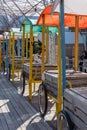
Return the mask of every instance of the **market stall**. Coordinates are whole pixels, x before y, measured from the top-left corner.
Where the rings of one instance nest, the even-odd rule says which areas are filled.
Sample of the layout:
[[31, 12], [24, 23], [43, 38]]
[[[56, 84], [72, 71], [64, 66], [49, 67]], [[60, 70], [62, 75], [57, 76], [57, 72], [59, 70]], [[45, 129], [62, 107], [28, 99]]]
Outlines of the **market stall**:
[[[86, 114], [86, 110], [87, 100], [86, 102], [87, 96], [86, 98], [87, 85], [82, 85], [80, 81], [82, 81], [79, 76], [79, 74], [76, 76], [80, 78], [79, 79], [78, 82], [80, 87], [79, 88], [63, 89], [64, 87], [63, 85], [62, 89], [64, 90], [63, 97], [63, 105], [62, 112], [61, 110], [58, 114], [57, 124], [58, 126], [58, 130], [68, 129], [69, 130], [75, 130], [73, 129], [80, 130], [85, 130], [87, 129]], [[86, 0], [83, 2], [79, 0], [75, 1], [76, 0], [67, 0], [63, 1], [59, 1], [61, 2], [59, 4], [58, 1], [54, 1], [57, 2], [57, 7], [53, 6], [53, 10], [57, 11], [61, 13], [61, 11], [62, 11], [62, 15], [64, 18], [64, 13], [68, 15], [74, 16], [75, 18], [76, 31], [75, 46], [76, 53], [74, 54], [77, 54], [76, 57], [75, 66], [75, 70], [79, 69], [78, 68], [78, 31], [79, 26], [80, 18], [84, 19], [84, 15], [86, 19], [87, 17], [87, 11], [86, 6], [87, 2]], [[67, 80], [67, 72], [65, 76]], [[86, 29], [86, 23], [84, 23], [85, 27]], [[63, 9], [65, 10], [61, 10], [60, 10], [61, 7]], [[60, 19], [62, 20], [63, 23], [64, 21], [64, 19]], [[82, 77], [84, 77], [82, 73], [81, 76]], [[61, 37], [63, 38], [62, 35]], [[85, 80], [84, 82], [86, 83]], [[84, 11], [83, 9], [84, 7]], [[62, 29], [61, 31], [63, 31]], [[59, 6], [60, 4], [60, 7]], [[65, 56], [64, 57], [65, 59]], [[86, 73], [85, 74], [86, 76]]]
[[[64, 16], [62, 13], [63, 9], [63, 2], [61, 2], [61, 6], [58, 11], [60, 11], [60, 15], [56, 13], [49, 15], [49, 13], [51, 9], [48, 8], [48, 12], [43, 11], [37, 23], [40, 24], [42, 23], [42, 25], [44, 20], [44, 25], [51, 24], [53, 24], [59, 26], [60, 24], [59, 30], [60, 30], [59, 34], [58, 49], [58, 73], [57, 71], [55, 75], [55, 71], [52, 71], [52, 70], [44, 72], [42, 78], [42, 84], [40, 85], [39, 92], [39, 106], [42, 117], [43, 116], [46, 114], [47, 106], [47, 94], [48, 96], [50, 95], [55, 100], [56, 104], [56, 111], [57, 115], [58, 113], [62, 108], [62, 94], [65, 89], [68, 83], [69, 88], [70, 87], [74, 87], [78, 86], [78, 87], [82, 86], [87, 85], [86, 81], [87, 77], [87, 74], [78, 71], [78, 25], [80, 29], [81, 28], [86, 28], [87, 26], [86, 22], [87, 20], [86, 16], [79, 16], [79, 17], [75, 15], [69, 13], [68, 15], [67, 12]], [[65, 50], [64, 33], [64, 29], [63, 25], [68, 26], [75, 27], [75, 42], [74, 53], [75, 58], [74, 63], [74, 69], [72, 70], [67, 70], [67, 72], [66, 73], [65, 54]], [[56, 19], [56, 23], [50, 23], [50, 20], [46, 20], [48, 19], [51, 19], [51, 22], [52, 22], [53, 18]], [[85, 76], [85, 81], [82, 82], [79, 81], [79, 79], [82, 79], [81, 81], [82, 81], [84, 76]], [[45, 101], [45, 105], [43, 106], [43, 101], [44, 99]], [[43, 100], [42, 100], [41, 98], [43, 98]], [[79, 21], [79, 26], [78, 24]], [[85, 20], [85, 24], [84, 22]], [[73, 79], [73, 83], [72, 81]], [[67, 76], [68, 74], [68, 77]], [[67, 80], [68, 79], [68, 82]]]

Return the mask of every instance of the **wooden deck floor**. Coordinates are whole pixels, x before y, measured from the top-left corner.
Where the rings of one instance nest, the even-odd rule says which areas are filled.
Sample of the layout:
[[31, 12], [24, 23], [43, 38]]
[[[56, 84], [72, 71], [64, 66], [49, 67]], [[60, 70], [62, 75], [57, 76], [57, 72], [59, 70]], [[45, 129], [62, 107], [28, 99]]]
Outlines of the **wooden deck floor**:
[[[54, 101], [53, 100], [49, 100], [48, 103], [48, 108], [47, 113], [44, 119], [45, 119], [46, 122], [50, 125], [53, 130], [57, 130], [57, 117], [55, 113], [56, 111], [56, 105]], [[40, 84], [36, 84], [36, 92], [33, 93], [33, 97], [30, 103], [31, 103], [31, 104], [35, 109], [38, 113], [39, 112], [38, 101], [38, 90], [37, 92], [39, 85]], [[25, 91], [23, 95], [24, 98], [28, 101], [29, 101], [29, 87], [27, 83], [26, 82]], [[15, 77], [15, 79], [14, 83], [13, 83], [15, 87], [19, 90], [19, 86], [21, 85], [20, 79], [17, 78], [19, 77]]]
[[0, 74], [0, 130], [52, 130], [52, 128], [42, 119], [41, 118], [37, 112], [33, 107], [30, 102], [25, 99], [25, 98], [18, 94], [16, 89], [12, 84], [11, 82], [10, 82], [4, 77]]

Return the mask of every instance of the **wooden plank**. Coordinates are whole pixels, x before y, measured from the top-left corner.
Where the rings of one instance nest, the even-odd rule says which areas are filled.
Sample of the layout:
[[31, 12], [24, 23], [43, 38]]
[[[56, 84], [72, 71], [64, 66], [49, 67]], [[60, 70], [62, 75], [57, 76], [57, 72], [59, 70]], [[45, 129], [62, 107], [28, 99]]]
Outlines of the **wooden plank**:
[[[13, 123], [9, 114], [9, 113], [6, 108], [7, 106], [7, 104], [6, 104], [2, 106], [1, 109], [4, 116], [6, 120], [9, 130], [13, 130], [11, 129], [15, 130]], [[2, 104], [2, 101], [1, 102]]]
[[76, 94], [77, 93], [86, 99], [87, 99], [87, 87], [82, 87], [78, 88], [74, 88], [73, 90]]
[[[0, 110], [0, 123], [1, 121], [0, 126], [3, 130], [8, 130], [8, 126], [7, 125], [6, 120], [3, 113], [1, 107]], [[1, 105], [0, 104], [0, 106], [1, 106]]]
[[[46, 71], [42, 74], [42, 78], [43, 82], [44, 82], [48, 84], [47, 87], [48, 93], [52, 93], [51, 92], [53, 93], [52, 97], [54, 95], [55, 98], [55, 94], [57, 98], [58, 96], [58, 92], [57, 94], [58, 90], [58, 87], [57, 89], [58, 85], [57, 86], [58, 82], [58, 71], [56, 70], [57, 71], [53, 70], [49, 70], [51, 71]], [[73, 88], [74, 87], [82, 87], [87, 86], [87, 73], [76, 71], [76, 72], [73, 70], [67, 70], [66, 73], [66, 80], [70, 81], [70, 82]], [[67, 83], [67, 88], [69, 86]]]
[[[33, 72], [40, 72], [41, 70], [41, 64], [35, 63], [33, 63]], [[51, 70], [49, 69], [56, 70], [57, 68], [57, 66], [55, 65], [45, 64], [45, 70]], [[23, 66], [23, 71], [24, 71], [29, 74], [29, 71], [30, 67], [29, 63], [25, 64]]]
[[[31, 130], [36, 130], [36, 128], [39, 130], [52, 130], [47, 123], [43, 121], [43, 118], [42, 120], [38, 114], [37, 116], [37, 112], [35, 110], [28, 101], [27, 101], [20, 95], [18, 95], [16, 90], [10, 82], [3, 78], [2, 79], [3, 87], [2, 85], [1, 90], [3, 91], [2, 95], [3, 93], [4, 97], [8, 98], [10, 102], [9, 107], [10, 105], [11, 110], [13, 108], [14, 110], [14, 115], [16, 112], [16, 116], [13, 118], [16, 118], [17, 114], [20, 120], [21, 118], [21, 122], [22, 121], [20, 125], [21, 127], [21, 129], [27, 129], [29, 128]], [[11, 111], [12, 112], [13, 114], [13, 111]], [[16, 125], [15, 127], [17, 127]]]
[[[36, 117], [37, 117], [36, 112], [33, 108], [27, 101], [25, 102], [25, 100], [24, 101], [22, 100], [21, 96], [17, 95], [15, 99], [18, 100], [18, 98], [20, 99], [20, 102], [26, 110], [30, 116], [30, 115], [31, 112], [31, 116], [33, 111], [33, 115], [36, 115]], [[49, 130], [49, 126], [46, 124], [46, 121], [45, 124], [44, 123], [43, 120], [41, 120], [41, 118], [38, 116], [38, 118], [35, 118], [35, 119], [37, 122], [42, 122], [37, 124], [38, 127], [42, 128], [42, 129], [48, 129]], [[32, 119], [32, 116], [30, 117], [30, 121]], [[28, 103], [25, 105], [25, 103]], [[44, 125], [44, 128], [43, 128], [43, 125]], [[27, 125], [30, 123], [26, 124]], [[26, 106], [27, 105], [27, 107]], [[30, 111], [30, 110], [32, 110]], [[38, 129], [39, 130], [39, 128]], [[18, 96], [18, 97], [17, 96]], [[42, 124], [42, 125], [41, 125]], [[45, 124], [46, 124], [46, 125]]]
[[87, 87], [82, 87], [84, 88], [77, 88], [73, 89], [75, 88], [71, 89], [66, 89], [64, 93], [64, 109], [67, 109], [71, 115], [70, 115], [75, 124], [82, 130], [82, 129], [86, 130], [87, 128]]
[[[18, 115], [22, 122], [21, 126], [22, 124], [22, 127], [26, 128], [25, 121], [26, 123], [26, 119], [30, 118], [30, 117], [26, 112], [22, 111], [23, 109], [21, 111], [20, 107], [21, 109], [20, 103], [17, 104], [11, 95], [10, 97], [9, 94], [11, 94], [10, 91], [8, 95], [6, 92], [7, 96], [9, 96], [14, 109], [15, 109]], [[12, 98], [12, 99], [11, 100], [11, 98]]]
[[[18, 105], [20, 100], [20, 106], [21, 106], [21, 108], [23, 108], [23, 110], [24, 112], [27, 111], [27, 112], [32, 113], [33, 110], [33, 114], [36, 114], [36, 111], [33, 109], [33, 107], [28, 103], [28, 101], [25, 100], [24, 98], [23, 99], [22, 96], [17, 94], [17, 92], [16, 91], [13, 91], [12, 90], [9, 92], [11, 95], [13, 97], [12, 100], [14, 100]], [[11, 86], [13, 87], [12, 84], [8, 81], [5, 83], [8, 84], [8, 86], [10, 85]], [[15, 89], [14, 87], [13, 89]], [[28, 106], [26, 107], [26, 106]], [[27, 108], [27, 107], [29, 107]], [[15, 95], [16, 95], [16, 96]], [[28, 109], [29, 108], [29, 109]]]
[[[84, 82], [82, 80], [84, 80], [87, 85], [87, 73], [83, 73], [77, 72], [78, 73], [73, 73], [69, 72], [71, 73], [67, 72], [66, 73], [66, 80], [72, 81], [72, 84], [77, 81], [78, 82], [81, 82], [79, 84], [82, 82], [79, 81], [82, 81], [83, 84]], [[58, 74], [56, 70], [56, 72], [54, 71], [55, 72], [51, 71], [53, 72], [49, 71], [47, 72], [45, 72], [43, 73], [45, 80], [52, 82], [56, 84], [57, 84], [58, 80]], [[81, 79], [81, 80], [80, 80], [80, 79]]]
[[80, 110], [77, 106], [72, 106], [74, 105], [68, 102], [69, 101], [64, 100], [64, 108], [67, 108], [68, 109], [76, 116], [86, 124], [87, 124], [87, 114], [82, 111], [81, 112], [81, 108]]
[[[57, 99], [58, 93], [57, 95], [58, 92], [56, 88], [55, 89], [54, 85], [49, 82], [45, 81], [44, 82], [47, 90], [47, 94], [48, 92], [49, 94]], [[53, 86], [52, 87], [52, 85], [53, 85]]]
[[[15, 109], [14, 110], [9, 99], [8, 99], [8, 97], [5, 92], [2, 91], [2, 89], [0, 90], [1, 93], [0, 94], [2, 99], [6, 99], [3, 101], [3, 104], [5, 104], [6, 101], [5, 100], [8, 99], [9, 101], [7, 103], [5, 107], [7, 108], [5, 110], [6, 110], [6, 112], [8, 112], [9, 113], [9, 115], [12, 121], [12, 124], [14, 126], [15, 129], [18, 128], [19, 125], [21, 124], [19, 122], [20, 122], [20, 120], [17, 114], [16, 114]], [[0, 103], [1, 104], [1, 102]], [[2, 84], [3, 85], [3, 84]], [[1, 100], [0, 101], [1, 101]]]
[[[15, 91], [13, 93], [11, 93], [11, 88], [9, 92], [5, 89], [5, 91], [4, 91], [6, 95], [6, 94], [10, 101], [12, 105], [14, 110], [15, 109], [18, 115], [20, 120], [21, 119], [22, 122], [21, 122], [22, 129], [25, 129], [27, 127], [24, 125], [24, 122], [25, 122], [25, 117], [26, 119], [30, 117], [27, 114], [25, 115], [25, 113], [23, 113], [24, 111], [22, 112], [19, 106], [20, 106], [20, 103], [19, 103], [20, 101], [18, 102], [18, 105], [13, 98], [12, 95], [16, 96], [17, 95], [17, 93], [15, 93]], [[4, 84], [5, 85], [7, 84], [8, 87], [8, 83], [7, 82], [3, 82], [6, 83], [6, 84]], [[13, 87], [10, 83], [11, 86]], [[5, 81], [5, 80], [3, 79]], [[24, 116], [22, 117], [22, 116]], [[16, 98], [16, 97], [15, 97]], [[27, 116], [27, 117], [26, 116]]]
[[[87, 109], [86, 111], [87, 107], [87, 99], [86, 99], [82, 96], [77, 93], [73, 92], [72, 88], [71, 90], [67, 89], [66, 89], [64, 93], [64, 98], [70, 102], [75, 106], [77, 106], [85, 113], [87, 113]], [[87, 88], [86, 87], [86, 89], [87, 89]], [[83, 108], [83, 106], [84, 106], [84, 107]]]
[[70, 111], [66, 108], [63, 109], [66, 110], [70, 117], [72, 121], [77, 127], [77, 129], [75, 130], [79, 129], [77, 130], [87, 130], [87, 124], [86, 124], [82, 121]]
[[[22, 122], [17, 113], [13, 107], [10, 101], [7, 103], [7, 104], [9, 108], [10, 111], [9, 114], [12, 119], [12, 121], [14, 125], [15, 129], [17, 129], [22, 123]], [[4, 96], [4, 98], [8, 98], [5, 93], [2, 92]], [[21, 130], [21, 127], [20, 128]]]

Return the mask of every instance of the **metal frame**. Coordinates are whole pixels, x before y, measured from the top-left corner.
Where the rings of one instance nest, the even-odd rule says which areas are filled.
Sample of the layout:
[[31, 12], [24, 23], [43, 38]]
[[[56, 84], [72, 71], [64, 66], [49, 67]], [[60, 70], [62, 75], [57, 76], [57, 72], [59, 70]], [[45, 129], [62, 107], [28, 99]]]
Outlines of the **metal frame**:
[[[10, 38], [9, 36], [9, 41], [10, 45], [9, 43], [9, 49], [11, 53], [11, 48], [12, 50], [12, 54], [10, 53], [10, 57], [12, 60], [12, 82], [14, 82], [14, 72], [18, 72], [18, 78], [19, 76], [19, 72], [23, 71], [21, 70], [23, 69], [15, 69], [14, 60], [15, 62], [14, 51], [15, 37], [15, 33], [13, 32], [11, 36], [11, 31], [9, 34]], [[25, 26], [23, 26], [23, 30], [22, 41], [22, 60], [21, 67], [23, 65], [26, 60], [26, 58], [24, 58], [24, 49], [25, 45], [23, 44], [25, 44]], [[27, 39], [29, 37], [26, 38]], [[29, 40], [26, 40], [27, 41]], [[11, 72], [11, 71], [10, 70], [10, 72]]]
[[33, 26], [31, 26], [30, 29], [30, 62], [28, 63], [30, 63], [29, 76], [29, 82], [28, 80], [29, 84], [29, 99], [32, 100], [32, 83], [34, 83], [34, 91], [35, 89], [35, 83], [40, 83], [42, 81], [40, 80], [34, 80], [32, 76], [33, 68]]
[[[57, 68], [59, 76], [58, 74], [59, 81], [58, 79], [58, 98], [57, 99], [55, 98], [51, 95], [48, 96], [50, 96], [55, 100], [56, 104], [56, 115], [58, 115], [58, 114], [62, 109], [62, 64], [63, 64], [62, 60], [61, 56], [62, 58], [62, 50], [61, 52], [62, 48], [61, 50], [62, 46], [61, 43], [62, 45], [61, 41], [62, 42], [60, 37], [61, 37], [60, 31], [61, 31], [60, 27], [58, 27], [59, 31], [58, 38], [58, 65], [57, 63], [58, 67]], [[45, 20], [45, 16], [43, 13], [42, 18], [43, 16], [42, 29], [42, 74], [44, 71], [44, 32]]]

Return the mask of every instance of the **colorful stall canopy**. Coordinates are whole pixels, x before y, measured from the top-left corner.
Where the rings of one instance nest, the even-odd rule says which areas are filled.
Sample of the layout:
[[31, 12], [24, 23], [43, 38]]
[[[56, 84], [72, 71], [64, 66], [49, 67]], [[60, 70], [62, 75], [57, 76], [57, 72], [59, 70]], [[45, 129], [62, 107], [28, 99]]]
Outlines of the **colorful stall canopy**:
[[23, 31], [23, 24], [25, 27], [25, 32], [28, 33], [29, 33], [30, 29], [30, 26], [32, 26], [32, 22], [30, 20], [26, 19], [25, 21], [24, 19], [24, 23], [23, 21], [21, 28], [20, 26], [20, 31]]
[[[26, 33], [30, 33], [30, 28], [32, 25], [33, 29], [33, 33], [35, 34], [42, 31], [42, 27], [39, 25], [33, 25], [31, 21], [27, 19], [27, 20], [24, 21], [22, 25], [25, 25], [25, 31]], [[21, 26], [20, 30], [22, 31], [23, 30], [23, 26]]]
[[49, 32], [53, 33], [57, 33], [58, 31], [58, 27], [53, 26], [55, 27], [51, 26], [49, 26], [48, 29]]
[[23, 24], [26, 25], [30, 25], [31, 27], [32, 23], [29, 19], [25, 19], [27, 20], [24, 20]]
[[[53, 26], [58, 26], [59, 24], [59, 13], [55, 12], [57, 13], [50, 14], [50, 13], [52, 9], [52, 5], [51, 5], [47, 7], [46, 7], [41, 14], [37, 22], [37, 25], [41, 25], [42, 23], [42, 18], [44, 13], [45, 15], [45, 25], [48, 26], [46, 25]], [[64, 25], [70, 27], [75, 27], [75, 15], [65, 14], [64, 19]], [[85, 16], [79, 16], [79, 28], [87, 28], [87, 17]]]
[[39, 32], [42, 32], [42, 26], [38, 25], [33, 25], [33, 33], [35, 34]]

